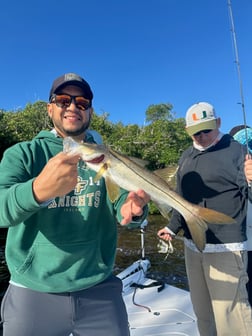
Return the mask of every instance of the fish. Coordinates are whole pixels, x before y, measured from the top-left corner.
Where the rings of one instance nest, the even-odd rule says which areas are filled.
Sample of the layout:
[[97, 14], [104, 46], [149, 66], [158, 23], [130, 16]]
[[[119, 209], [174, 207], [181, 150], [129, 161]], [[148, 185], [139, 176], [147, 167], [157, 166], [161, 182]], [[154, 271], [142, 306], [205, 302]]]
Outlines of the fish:
[[96, 172], [95, 181], [103, 177], [105, 180], [106, 189], [111, 202], [115, 202], [119, 196], [120, 192], [120, 188], [130, 191], [136, 191], [140, 189], [144, 190], [150, 197], [151, 201], [157, 206], [162, 216], [168, 219], [171, 208], [175, 209], [184, 217], [193, 240], [199, 251], [203, 251], [206, 244], [206, 232], [208, 228], [208, 224], [232, 224], [237, 223], [232, 217], [217, 211], [199, 206], [189, 202], [171, 188], [165, 180], [157, 174], [143, 167], [131, 158], [114, 150], [110, 147], [103, 144], [97, 144], [81, 142], [77, 142], [70, 137], [67, 137], [63, 139], [64, 152], [72, 154], [78, 154], [85, 163], [88, 168]]

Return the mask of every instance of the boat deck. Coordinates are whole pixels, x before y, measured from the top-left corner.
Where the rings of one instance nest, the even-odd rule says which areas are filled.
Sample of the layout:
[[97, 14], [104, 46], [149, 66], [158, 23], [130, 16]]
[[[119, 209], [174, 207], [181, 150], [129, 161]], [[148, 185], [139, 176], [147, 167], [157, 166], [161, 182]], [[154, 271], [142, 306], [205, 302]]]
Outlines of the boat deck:
[[156, 282], [156, 281], [145, 277], [146, 271], [149, 266], [149, 260], [140, 260], [132, 264], [132, 265], [117, 276], [122, 279], [124, 286], [123, 296], [127, 309], [129, 320], [131, 336], [163, 336], [167, 335], [172, 336], [199, 336], [197, 325], [190, 298], [190, 295], [188, 291], [167, 284]]

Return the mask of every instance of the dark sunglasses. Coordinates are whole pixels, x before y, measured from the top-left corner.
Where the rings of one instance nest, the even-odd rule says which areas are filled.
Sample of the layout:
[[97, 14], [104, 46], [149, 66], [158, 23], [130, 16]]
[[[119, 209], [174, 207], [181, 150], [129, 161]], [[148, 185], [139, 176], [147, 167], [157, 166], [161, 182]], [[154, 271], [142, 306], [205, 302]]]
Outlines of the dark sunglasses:
[[66, 108], [70, 106], [72, 102], [73, 100], [77, 108], [83, 111], [87, 110], [91, 105], [90, 100], [87, 99], [82, 96], [73, 96], [66, 94], [53, 94], [50, 101], [51, 103], [55, 103], [58, 107], [62, 108]]
[[194, 136], [198, 136], [202, 133], [207, 134], [211, 132], [213, 130], [206, 129], [208, 130], [203, 130], [198, 132], [192, 135]]

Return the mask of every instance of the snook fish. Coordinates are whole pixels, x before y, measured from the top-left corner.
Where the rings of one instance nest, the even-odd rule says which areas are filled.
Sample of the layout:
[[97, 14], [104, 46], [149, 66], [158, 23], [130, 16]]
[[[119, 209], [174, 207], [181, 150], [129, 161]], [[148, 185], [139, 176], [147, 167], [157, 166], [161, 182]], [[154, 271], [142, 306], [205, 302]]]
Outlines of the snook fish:
[[168, 184], [159, 176], [152, 172], [145, 169], [128, 157], [117, 152], [103, 145], [87, 143], [77, 143], [72, 138], [68, 137], [64, 139], [64, 152], [75, 154], [78, 153], [89, 168], [97, 172], [95, 179], [98, 180], [102, 177], [104, 177], [108, 195], [113, 203], [119, 195], [120, 187], [129, 191], [136, 191], [140, 189], [144, 190], [150, 197], [165, 218], [168, 218], [168, 214], [172, 208], [176, 209], [184, 218], [190, 231], [193, 241], [199, 250], [203, 252], [206, 242], [206, 237], [205, 233], [209, 224], [231, 224], [236, 223], [234, 219], [222, 213], [190, 203], [170, 188]]

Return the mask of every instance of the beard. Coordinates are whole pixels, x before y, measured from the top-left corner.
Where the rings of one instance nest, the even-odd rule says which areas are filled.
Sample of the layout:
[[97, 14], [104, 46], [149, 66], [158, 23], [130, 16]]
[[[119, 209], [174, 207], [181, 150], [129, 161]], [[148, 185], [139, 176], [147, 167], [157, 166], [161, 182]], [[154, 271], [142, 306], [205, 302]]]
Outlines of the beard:
[[82, 127], [76, 130], [68, 130], [64, 129], [64, 133], [68, 136], [78, 136], [82, 134], [88, 129], [90, 124], [90, 119], [89, 121], [82, 125]]
[[85, 132], [89, 127], [91, 119], [89, 114], [89, 119], [78, 128], [72, 129], [66, 128], [61, 124], [63, 123], [56, 121], [58, 120], [53, 120], [53, 124], [55, 129], [59, 136], [63, 137], [68, 136], [78, 136], [83, 134], [83, 136]]

